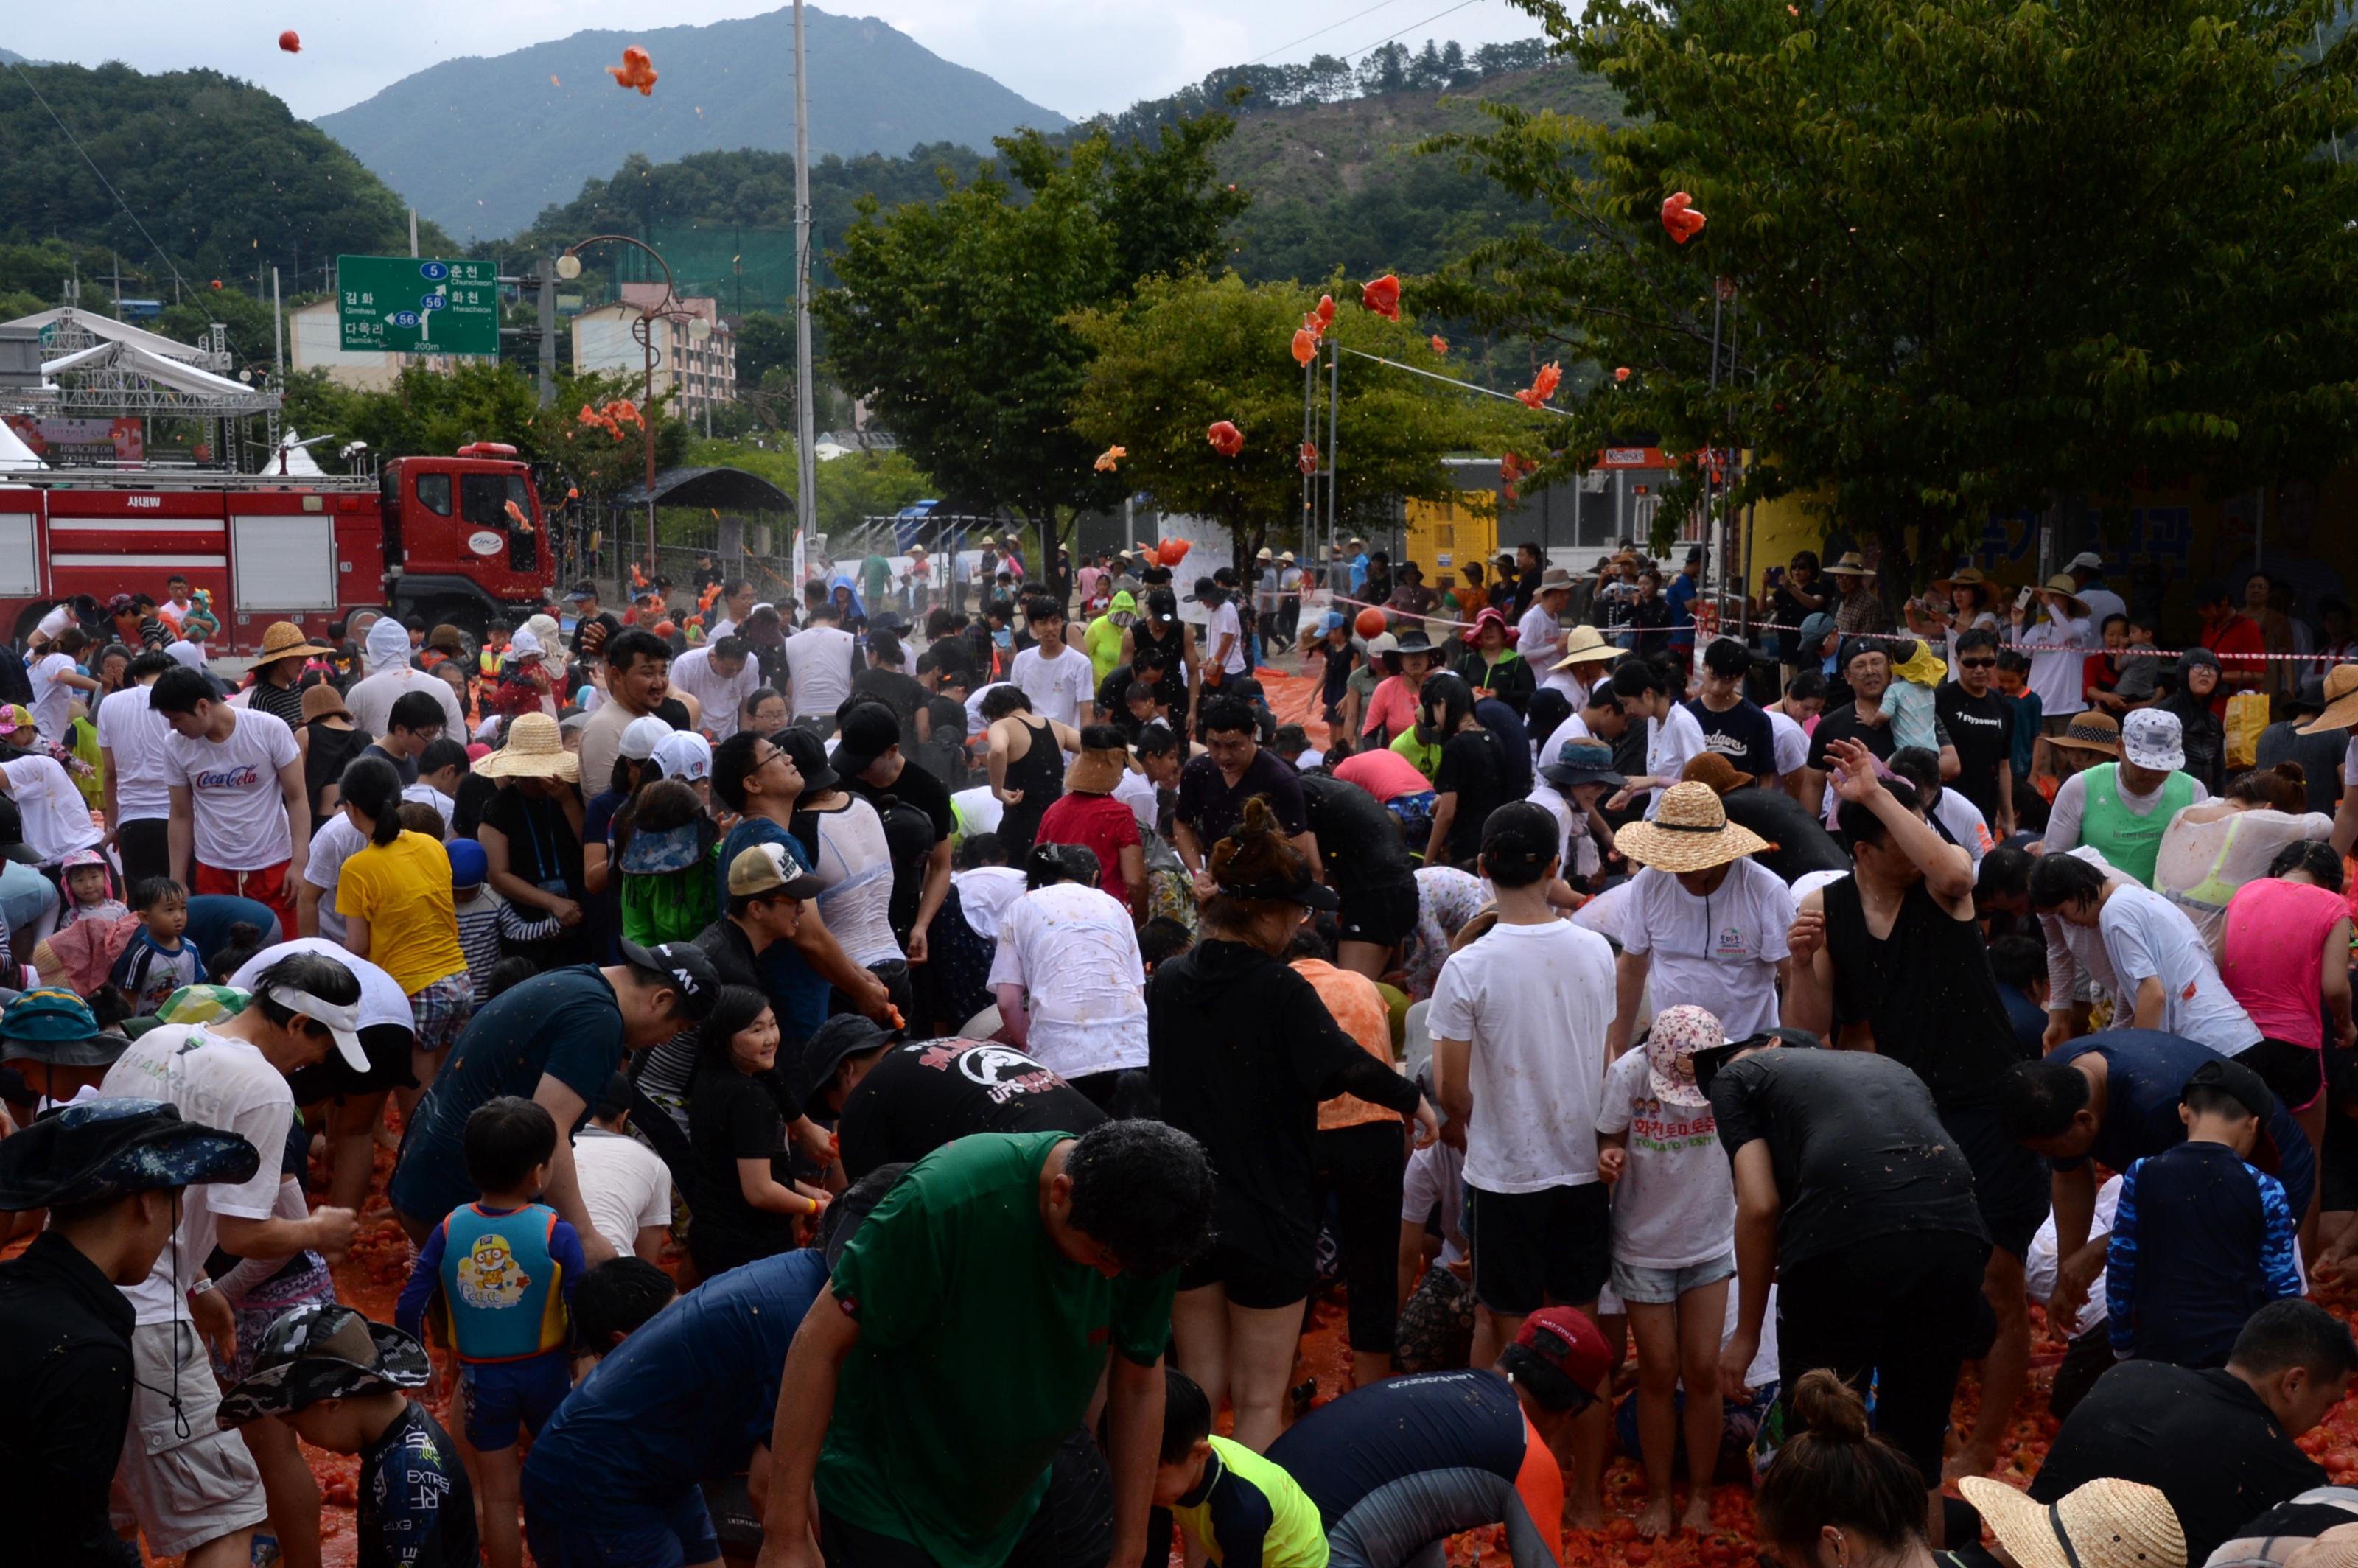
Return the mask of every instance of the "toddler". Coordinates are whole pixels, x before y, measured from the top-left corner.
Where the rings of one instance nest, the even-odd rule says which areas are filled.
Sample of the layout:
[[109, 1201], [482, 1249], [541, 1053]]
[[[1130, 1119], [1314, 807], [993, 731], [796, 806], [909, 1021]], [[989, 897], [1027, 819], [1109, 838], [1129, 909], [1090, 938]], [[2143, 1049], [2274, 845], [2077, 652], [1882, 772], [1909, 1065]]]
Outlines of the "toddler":
[[1924, 643], [1903, 639], [1891, 644], [1891, 676], [1880, 710], [1892, 730], [1894, 750], [1915, 748], [1939, 752], [1935, 707], [1935, 694], [1946, 673], [1946, 664]]
[[158, 1013], [178, 989], [200, 983], [206, 978], [198, 953], [182, 936], [188, 915], [186, 889], [169, 878], [147, 878], [132, 887], [131, 909], [139, 923], [110, 972], [109, 980], [123, 992], [133, 1016]]
[[61, 865], [68, 905], [59, 923], [60, 929], [85, 920], [113, 921], [131, 913], [125, 903], [113, 896], [109, 864], [95, 849], [84, 849], [68, 855]]

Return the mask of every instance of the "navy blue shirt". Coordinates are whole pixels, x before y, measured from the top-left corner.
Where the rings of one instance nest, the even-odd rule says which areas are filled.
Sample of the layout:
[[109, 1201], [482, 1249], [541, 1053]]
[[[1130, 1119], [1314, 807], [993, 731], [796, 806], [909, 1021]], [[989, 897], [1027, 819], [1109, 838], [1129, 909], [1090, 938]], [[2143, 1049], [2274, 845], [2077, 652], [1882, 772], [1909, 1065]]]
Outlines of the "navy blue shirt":
[[[2198, 1043], [2158, 1031], [2122, 1029], [2096, 1033], [2071, 1042], [2052, 1054], [2051, 1060], [2069, 1062], [2093, 1051], [2107, 1061], [2105, 1115], [2087, 1156], [2051, 1162], [2056, 1170], [2078, 1169], [2092, 1159], [2112, 1171], [2125, 1172], [2133, 1162], [2185, 1141], [2185, 1130], [2177, 1111], [2184, 1084], [2204, 1062], [2218, 1059], [2219, 1054]], [[2251, 1163], [2277, 1176], [2293, 1213], [2305, 1214], [2315, 1182], [2315, 1162], [2308, 1140], [2279, 1102], [2264, 1122]]]
[[1506, 1378], [1490, 1370], [1465, 1370], [1390, 1379], [1356, 1390], [1300, 1418], [1272, 1444], [1266, 1455], [1287, 1471], [1315, 1503], [1328, 1530], [1366, 1497], [1401, 1478], [1446, 1470], [1479, 1470], [1513, 1481], [1523, 1466], [1527, 1438], [1519, 1399]]
[[1777, 773], [1773, 728], [1764, 709], [1749, 699], [1740, 699], [1734, 708], [1725, 712], [1714, 711], [1699, 697], [1682, 703], [1704, 732], [1706, 750], [1727, 760], [1737, 770], [1758, 779], [1769, 779]]
[[2125, 1174], [2108, 1249], [2106, 1285], [2111, 1342], [2118, 1357], [2164, 1360], [2187, 1367], [2223, 1367], [2243, 1325], [2268, 1302], [2302, 1293], [2293, 1252], [2296, 1220], [2278, 1181], [2249, 1166], [2226, 1144], [2189, 1141], [2133, 1164]]
[[2002, 981], [1997, 984], [1998, 994], [2013, 1029], [2017, 1047], [2026, 1060], [2036, 1060], [2042, 1054], [2044, 1036], [2049, 1022], [2046, 1012], [2023, 991]]
[[724, 1272], [665, 1308], [604, 1358], [560, 1405], [533, 1444], [524, 1470], [526, 1513], [554, 1508], [580, 1521], [618, 1526], [645, 1522], [650, 1512], [665, 1518], [696, 1492], [701, 1478], [741, 1471], [772, 1431], [784, 1363], [795, 1334], [828, 1277], [823, 1256], [813, 1249], [765, 1257]]
[[[762, 972], [763, 991], [772, 998], [785, 1041], [796, 1043], [808, 1039], [827, 1017], [831, 987], [826, 978], [812, 968], [791, 941], [775, 941], [754, 960]], [[811, 869], [811, 856], [793, 833], [764, 817], [746, 817], [732, 828], [722, 842], [716, 867], [719, 912], [725, 916], [729, 907], [728, 873], [735, 859], [747, 849], [773, 843], [782, 846], [794, 862], [806, 871]]]
[[481, 1559], [471, 1487], [452, 1439], [423, 1405], [411, 1400], [403, 1412], [360, 1457], [356, 1527], [358, 1568], [478, 1568]]

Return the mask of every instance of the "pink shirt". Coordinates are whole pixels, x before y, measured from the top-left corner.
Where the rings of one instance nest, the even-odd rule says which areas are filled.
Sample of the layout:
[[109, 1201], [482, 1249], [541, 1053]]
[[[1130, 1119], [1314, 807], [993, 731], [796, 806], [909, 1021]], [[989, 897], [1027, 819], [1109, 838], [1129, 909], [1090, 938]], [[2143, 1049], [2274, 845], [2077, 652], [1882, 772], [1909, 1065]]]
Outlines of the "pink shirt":
[[2221, 971], [2227, 989], [2266, 1036], [2314, 1049], [2323, 1047], [2320, 993], [2322, 946], [2329, 930], [2350, 912], [2342, 896], [2320, 887], [2265, 877], [2245, 884], [2232, 896], [2226, 910]]
[[1402, 676], [1389, 676], [1379, 684], [1370, 698], [1363, 722], [1362, 735], [1373, 734], [1381, 729], [1388, 741], [1413, 726], [1416, 721], [1417, 694]]
[[1387, 803], [1401, 795], [1429, 792], [1433, 784], [1411, 761], [1385, 748], [1356, 752], [1336, 763], [1333, 770], [1334, 777], [1365, 789], [1379, 802]]

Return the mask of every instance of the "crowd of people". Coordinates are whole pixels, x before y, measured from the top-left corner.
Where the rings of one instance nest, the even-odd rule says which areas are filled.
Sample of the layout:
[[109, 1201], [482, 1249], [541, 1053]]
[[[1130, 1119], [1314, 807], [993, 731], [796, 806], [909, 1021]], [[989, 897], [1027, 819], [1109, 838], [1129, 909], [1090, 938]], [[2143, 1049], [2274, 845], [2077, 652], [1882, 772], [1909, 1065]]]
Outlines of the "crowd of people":
[[[2080, 652], [2102, 574], [2078, 561], [2006, 630], [1967, 570], [1891, 619], [1857, 557], [1778, 573], [1759, 649], [1696, 623], [1696, 557], [1668, 589], [1633, 551], [1578, 578], [1531, 546], [1438, 584], [1355, 547], [1327, 571], [1276, 557], [1179, 581], [1184, 555], [1146, 546], [1083, 562], [1071, 598], [1029, 592], [1011, 543], [976, 615], [847, 573], [782, 606], [717, 571], [607, 612], [590, 583], [488, 637], [358, 614], [319, 642], [281, 623], [233, 676], [188, 586], [53, 613], [22, 662], [28, 699], [0, 708], [0, 1237], [18, 1254], [0, 1265], [0, 1488], [31, 1562], [321, 1563], [321, 1491], [305, 1449], [355, 1455], [361, 1563], [1087, 1568], [1167, 1559], [1396, 1568], [1488, 1525], [1520, 1568], [1609, 1523], [1604, 1473], [1617, 1449], [1642, 1476], [1639, 1539], [1723, 1530], [1726, 1492], [1751, 1491], [1759, 1544], [1788, 1561], [2153, 1568], [2280, 1562], [2358, 1508], [2301, 1447], [2358, 1375], [2350, 1329], [2312, 1297], [2358, 1252], [2351, 844], [2358, 836], [2358, 665], [2334, 665], [2313, 691], [2211, 655]], [[2025, 1497], [1997, 1479], [2042, 1333], [2061, 1347], [2044, 1406], [2061, 1424]], [[398, 1298], [375, 1320], [338, 1298], [336, 1267], [361, 1252], [399, 1269]], [[1302, 1371], [1314, 1303], [1337, 1299], [1349, 1368], [1336, 1388]], [[2284, 761], [2252, 756], [2227, 721], [2239, 694], [2262, 700]], [[2066, 656], [2092, 687], [2078, 708], [2042, 708], [2037, 684]]]

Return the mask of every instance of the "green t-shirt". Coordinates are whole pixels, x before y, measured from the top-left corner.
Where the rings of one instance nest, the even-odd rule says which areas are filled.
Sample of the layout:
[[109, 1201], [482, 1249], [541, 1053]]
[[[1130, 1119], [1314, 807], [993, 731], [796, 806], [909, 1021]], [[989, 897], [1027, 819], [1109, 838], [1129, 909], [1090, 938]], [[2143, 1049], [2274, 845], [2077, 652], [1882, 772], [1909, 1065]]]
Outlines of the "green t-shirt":
[[882, 556], [871, 555], [864, 558], [860, 569], [865, 607], [872, 616], [885, 608], [882, 602], [889, 591], [892, 576], [891, 563]]
[[844, 1363], [816, 1486], [823, 1506], [853, 1524], [921, 1547], [943, 1568], [993, 1568], [1007, 1557], [1045, 1494], [1050, 1456], [1084, 1417], [1112, 1348], [1140, 1366], [1152, 1366], [1166, 1348], [1176, 1272], [1152, 1281], [1105, 1276], [1056, 1252], [1039, 1215], [1039, 1171], [1065, 1133], [966, 1135], [912, 1167], [860, 1227], [831, 1275], [836, 1301], [860, 1325], [860, 1342]]

